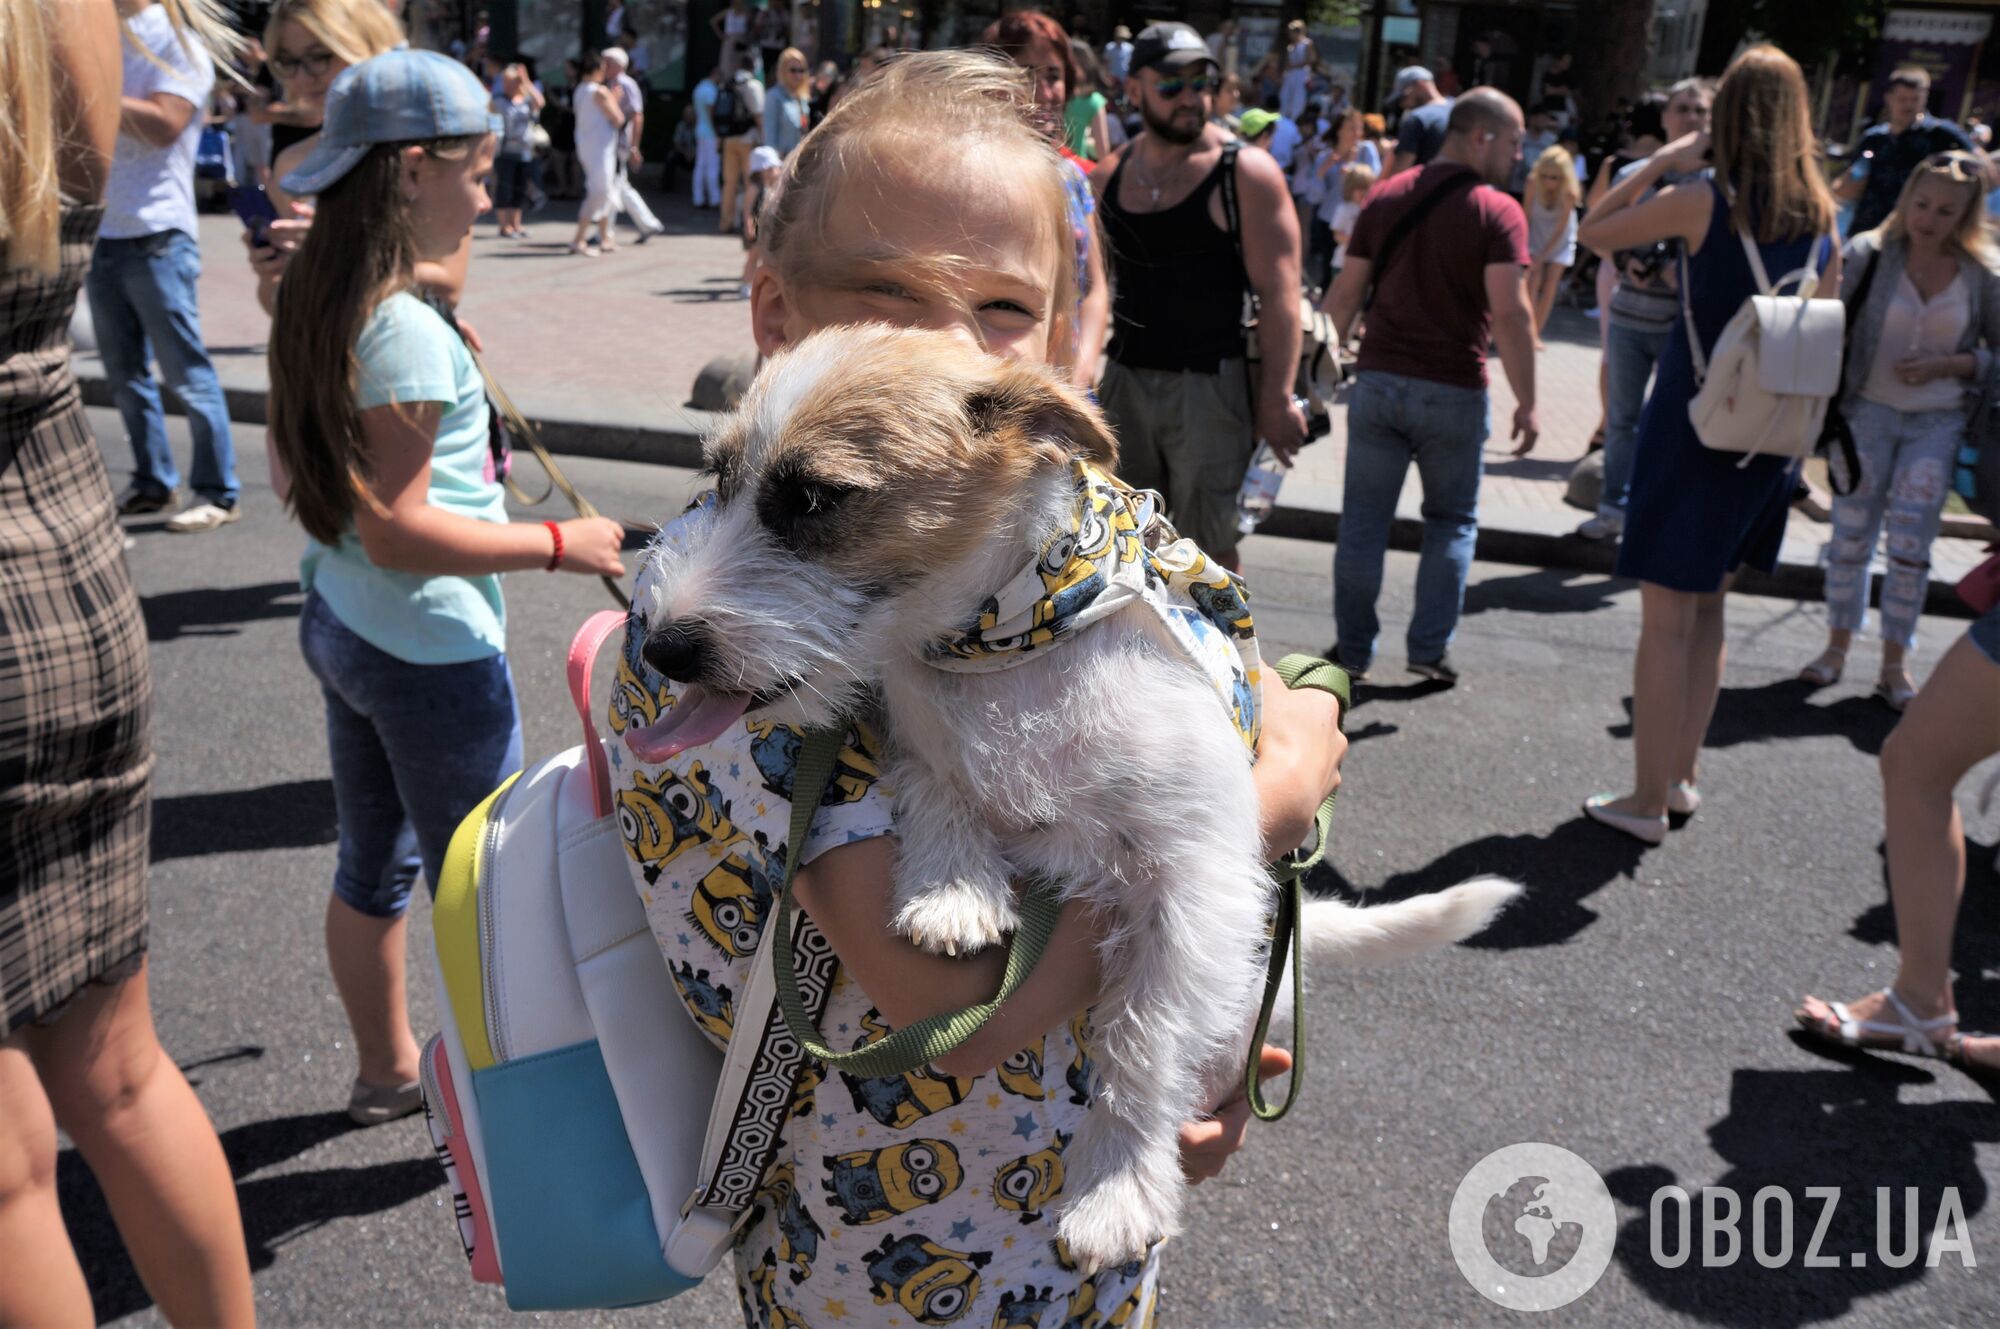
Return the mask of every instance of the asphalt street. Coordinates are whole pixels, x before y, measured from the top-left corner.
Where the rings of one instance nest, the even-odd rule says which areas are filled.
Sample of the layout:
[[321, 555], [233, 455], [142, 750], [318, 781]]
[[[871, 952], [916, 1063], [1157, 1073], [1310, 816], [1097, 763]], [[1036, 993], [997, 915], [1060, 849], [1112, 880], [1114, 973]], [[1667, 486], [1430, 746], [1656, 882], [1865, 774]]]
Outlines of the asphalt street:
[[[1194, 1192], [1187, 1232], [1166, 1251], [1162, 1326], [1506, 1325], [1524, 1317], [1482, 1298], [1461, 1275], [1446, 1237], [1458, 1182], [1490, 1150], [1537, 1140], [1573, 1150], [1607, 1179], [1619, 1228], [1609, 1271], [1582, 1299], [1542, 1317], [1550, 1325], [1963, 1325], [2000, 1323], [2000, 1108], [1975, 1082], [1936, 1062], [1824, 1056], [1787, 1035], [1801, 993], [1851, 999], [1886, 983], [1893, 965], [1875, 758], [1892, 716], [1866, 694], [1873, 651], [1859, 651], [1848, 683], [1813, 695], [1789, 679], [1823, 640], [1819, 606], [1745, 597], [1731, 604], [1731, 662], [1705, 765], [1703, 812], [1654, 852], [1580, 818], [1579, 800], [1628, 778], [1630, 653], [1639, 620], [1636, 589], [1598, 576], [1479, 565], [1457, 648], [1464, 683], [1443, 693], [1400, 673], [1414, 558], [1390, 555], [1377, 685], [1361, 690], [1329, 869], [1314, 885], [1360, 898], [1398, 897], [1494, 871], [1527, 883], [1528, 897], [1485, 938], [1394, 969], [1313, 975], [1304, 1099], [1286, 1121], [1258, 1128], [1225, 1177]], [[216, 533], [182, 538], [141, 519], [130, 556], [152, 640], [157, 699], [152, 978], [162, 1036], [216, 1121], [237, 1176], [263, 1320], [272, 1325], [425, 1325], [510, 1321], [499, 1294], [469, 1282], [443, 1183], [420, 1120], [356, 1131], [341, 1113], [353, 1063], [322, 953], [321, 920], [336, 836], [320, 700], [295, 647], [297, 533], [268, 493], [260, 429], [238, 427], [245, 519]], [[1787, 1261], [1664, 1269], [1650, 1255], [1648, 1199], [1665, 1184], [1788, 1194], [1799, 1230]], [[508, 578], [510, 641], [532, 758], [576, 741], [560, 672], [564, 646], [582, 615], [610, 603], [594, 580], [529, 573]], [[1258, 537], [1245, 550], [1265, 653], [1324, 648], [1331, 637], [1329, 547]], [[2000, 812], [1969, 815], [1971, 874], [1958, 939], [1960, 1008], [1969, 1027], [2000, 1028]], [[157, 1323], [86, 1169], [66, 1150], [61, 1167], [66, 1210], [105, 1321]], [[1915, 1187], [1923, 1231], [1954, 1193], [1977, 1264], [1885, 1266], [1875, 1232], [1876, 1187]], [[695, 482], [688, 472], [576, 460], [570, 474], [609, 513], [653, 520], [676, 513]], [[728, 1278], [719, 1275], [685, 1299], [620, 1314], [535, 1316], [540, 1323], [689, 1327], [740, 1324]], [[1806, 1268], [1802, 1253], [1821, 1212], [1806, 1187], [1841, 1188], [1821, 1247], [1840, 1267]], [[93, 412], [117, 484], [130, 466], [113, 414]], [[1959, 620], [1924, 625], [1923, 667], [1964, 630]], [[433, 1028], [427, 976], [415, 980], [418, 1029]], [[1960, 790], [1971, 808], [1991, 763]]]

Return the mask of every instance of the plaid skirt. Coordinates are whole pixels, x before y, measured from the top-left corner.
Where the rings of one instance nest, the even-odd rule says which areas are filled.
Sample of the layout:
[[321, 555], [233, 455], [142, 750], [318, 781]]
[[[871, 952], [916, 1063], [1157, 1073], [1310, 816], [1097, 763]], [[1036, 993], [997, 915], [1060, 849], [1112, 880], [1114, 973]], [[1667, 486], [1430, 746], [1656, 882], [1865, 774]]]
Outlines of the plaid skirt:
[[53, 276], [8, 270], [5, 247], [0, 245], [0, 1039], [29, 1022], [48, 1023], [88, 984], [115, 982], [135, 971], [146, 942], [151, 696], [146, 634], [125, 562], [108, 478], [70, 369], [67, 327], [102, 209], [64, 208], [61, 266]]

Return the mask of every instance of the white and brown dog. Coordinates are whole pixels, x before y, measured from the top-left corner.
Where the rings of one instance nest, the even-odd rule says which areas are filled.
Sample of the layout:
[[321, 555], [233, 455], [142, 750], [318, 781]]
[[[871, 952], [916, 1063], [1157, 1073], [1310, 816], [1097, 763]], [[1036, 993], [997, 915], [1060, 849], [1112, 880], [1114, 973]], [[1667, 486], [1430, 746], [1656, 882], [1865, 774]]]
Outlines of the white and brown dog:
[[[1177, 1228], [1183, 1185], [1176, 1131], [1238, 1084], [1262, 977], [1272, 905], [1251, 770], [1257, 664], [1238, 587], [1183, 543], [1164, 563], [1142, 549], [1148, 508], [1080, 462], [1111, 469], [1116, 446], [1090, 404], [1037, 368], [999, 362], [944, 334], [849, 327], [818, 334], [770, 362], [708, 450], [719, 486], [675, 541], [654, 551], [644, 658], [687, 689], [666, 718], [625, 736], [636, 755], [654, 762], [715, 738], [753, 706], [782, 723], [828, 726], [880, 702], [897, 827], [896, 926], [933, 951], [991, 945], [1014, 927], [1016, 878], [1040, 875], [1115, 919], [1101, 956], [1102, 990], [1093, 1016], [1103, 1085], [1068, 1155], [1059, 1233], [1086, 1270], [1125, 1262]], [[1417, 954], [1479, 932], [1519, 887], [1484, 878], [1433, 895], [1362, 910], [1329, 900], [1307, 906], [1307, 953], [1367, 962]], [[1194, 658], [1238, 621], [1236, 690]], [[1202, 639], [1189, 646], [1190, 603], [1231, 597]], [[1186, 585], [1163, 610], [1162, 587], [1178, 576]]]

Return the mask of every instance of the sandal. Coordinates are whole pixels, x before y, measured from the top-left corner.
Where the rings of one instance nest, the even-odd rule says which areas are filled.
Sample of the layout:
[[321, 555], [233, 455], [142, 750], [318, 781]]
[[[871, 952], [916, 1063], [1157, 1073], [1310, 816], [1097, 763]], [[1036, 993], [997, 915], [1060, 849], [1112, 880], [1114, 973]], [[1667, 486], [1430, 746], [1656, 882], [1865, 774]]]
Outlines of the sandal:
[[1799, 672], [1798, 679], [1815, 687], [1828, 687], [1840, 682], [1844, 669], [1846, 652], [1829, 647]]
[[1902, 713], [1916, 694], [1916, 689], [1908, 683], [1907, 674], [1894, 679], [1885, 676], [1877, 680], [1874, 690], [1874, 695], [1884, 701], [1893, 712]]
[[1837, 1025], [1798, 1011], [1794, 1017], [1808, 1036], [1828, 1045], [1870, 1051], [1898, 1052], [1913, 1056], [1949, 1061], [1964, 1056], [1962, 1048], [1955, 1046], [1958, 1033], [1934, 1038], [1933, 1031], [1957, 1024], [1957, 1013], [1953, 1011], [1928, 1019], [1919, 1019], [1891, 987], [1881, 991], [1897, 1018], [1896, 1022], [1854, 1019], [1844, 1002], [1827, 1003]]

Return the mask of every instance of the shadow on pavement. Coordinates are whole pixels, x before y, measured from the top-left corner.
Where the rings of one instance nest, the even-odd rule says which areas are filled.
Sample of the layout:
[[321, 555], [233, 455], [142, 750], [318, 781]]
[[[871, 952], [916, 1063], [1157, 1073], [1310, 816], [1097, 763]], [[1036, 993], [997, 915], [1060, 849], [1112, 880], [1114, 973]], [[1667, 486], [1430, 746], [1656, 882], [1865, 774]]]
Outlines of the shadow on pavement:
[[[337, 1167], [244, 1180], [264, 1168], [295, 1158], [330, 1140], [360, 1129], [338, 1111], [276, 1118], [233, 1128], [220, 1136], [236, 1186], [253, 1273], [274, 1264], [280, 1247], [303, 1233], [339, 1219], [385, 1212], [442, 1186], [445, 1179], [417, 1125], [406, 1123], [388, 1129], [413, 1131], [412, 1151], [422, 1139], [422, 1156], [367, 1166]], [[94, 1312], [100, 1324], [134, 1313], [153, 1304], [126, 1253], [99, 1186], [74, 1148], [62, 1150], [58, 1160], [58, 1190], [68, 1230], [93, 1296]]]
[[[1961, 1027], [1969, 1031], [2000, 1031], [2000, 871], [1996, 871], [1995, 846], [1966, 838], [1965, 886], [1953, 936], [1952, 968], [1955, 977], [1954, 990]], [[1858, 915], [1849, 930], [1849, 937], [1868, 945], [1895, 944], [1897, 934], [1885, 860], [1883, 871], [1883, 900]], [[1853, 1000], [1861, 993], [1817, 993], [1827, 1000]]]
[[337, 825], [333, 788], [329, 778], [277, 783], [256, 788], [156, 797], [150, 850], [153, 861], [226, 853], [321, 846], [337, 842]]
[[1543, 568], [1508, 576], [1488, 577], [1467, 586], [1461, 613], [1465, 616], [1496, 610], [1535, 614], [1578, 613], [1594, 612], [1612, 605], [1617, 596], [1636, 587], [1634, 582], [1593, 572]]
[[235, 587], [204, 587], [156, 594], [143, 598], [141, 604], [149, 638], [154, 644], [184, 637], [234, 635], [243, 623], [262, 620], [296, 618], [304, 600], [296, 578], [277, 582]]
[[[1988, 1102], [1909, 1103], [1899, 1100], [1900, 1088], [1930, 1084], [1957, 1072], [1862, 1056], [1849, 1069], [1739, 1070], [1733, 1073], [1728, 1113], [1708, 1128], [1710, 1145], [1729, 1167], [1719, 1178], [1679, 1177], [1659, 1163], [1628, 1166], [1605, 1174], [1613, 1197], [1638, 1211], [1621, 1225], [1614, 1255], [1636, 1287], [1658, 1304], [1705, 1323], [1766, 1329], [1813, 1324], [1841, 1318], [1863, 1301], [1920, 1280], [1975, 1277], [1947, 1247], [1938, 1270], [1927, 1269], [1925, 1255], [1951, 1188], [1956, 1192], [1960, 1233], [1989, 1200], [1974, 1146], [2000, 1140], [2000, 1113]], [[1692, 1196], [1689, 1258], [1677, 1268], [1664, 1268], [1654, 1259], [1651, 1199], [1658, 1187], [1678, 1184]], [[1735, 1263], [1703, 1267], [1703, 1185], [1730, 1189], [1739, 1203]], [[1789, 1195], [1791, 1251], [1775, 1268], [1756, 1259], [1755, 1196], [1765, 1186], [1775, 1186]], [[1891, 1255], [1914, 1250], [1916, 1258], [1902, 1269], [1887, 1266], [1878, 1247], [1877, 1186], [1889, 1188], [1889, 1217], [1880, 1241]], [[1838, 1266], [1806, 1267], [1805, 1260], [1829, 1201], [1806, 1193], [1808, 1186], [1839, 1189], [1816, 1255]], [[1763, 1247], [1768, 1259], [1781, 1253], [1780, 1201], [1766, 1200]], [[1679, 1206], [1667, 1203], [1658, 1237], [1669, 1258], [1679, 1250]], [[1906, 1219], [1906, 1187], [1915, 1192], [1915, 1223]], [[1719, 1254], [1728, 1255], [1728, 1236], [1718, 1230]], [[1727, 1214], [1727, 1202], [1718, 1196], [1718, 1217]]]
[[697, 303], [746, 303], [734, 285], [727, 288], [706, 289], [690, 288], [664, 289], [653, 292], [654, 296], [669, 298], [676, 303], [690, 304]]
[[1544, 835], [1491, 835], [1458, 846], [1420, 870], [1391, 876], [1377, 888], [1362, 892], [1330, 865], [1323, 865], [1307, 878], [1306, 886], [1319, 895], [1339, 894], [1366, 904], [1391, 902], [1443, 889], [1482, 874], [1496, 874], [1524, 884], [1526, 891], [1490, 928], [1461, 944], [1478, 949], [1508, 950], [1557, 945], [1567, 942], [1596, 921], [1598, 915], [1583, 902], [1599, 889], [1635, 871], [1645, 851], [1637, 841], [1579, 816]]
[[[1844, 738], [1865, 755], [1877, 756], [1899, 716], [1871, 695], [1848, 695], [1828, 704], [1814, 704], [1811, 699], [1818, 689], [1796, 678], [1784, 678], [1751, 687], [1722, 687], [1704, 747], [1717, 748], [1775, 740], [1822, 737]], [[1631, 697], [1623, 699], [1629, 721], [1607, 727], [1607, 733], [1616, 738], [1631, 737]]]

